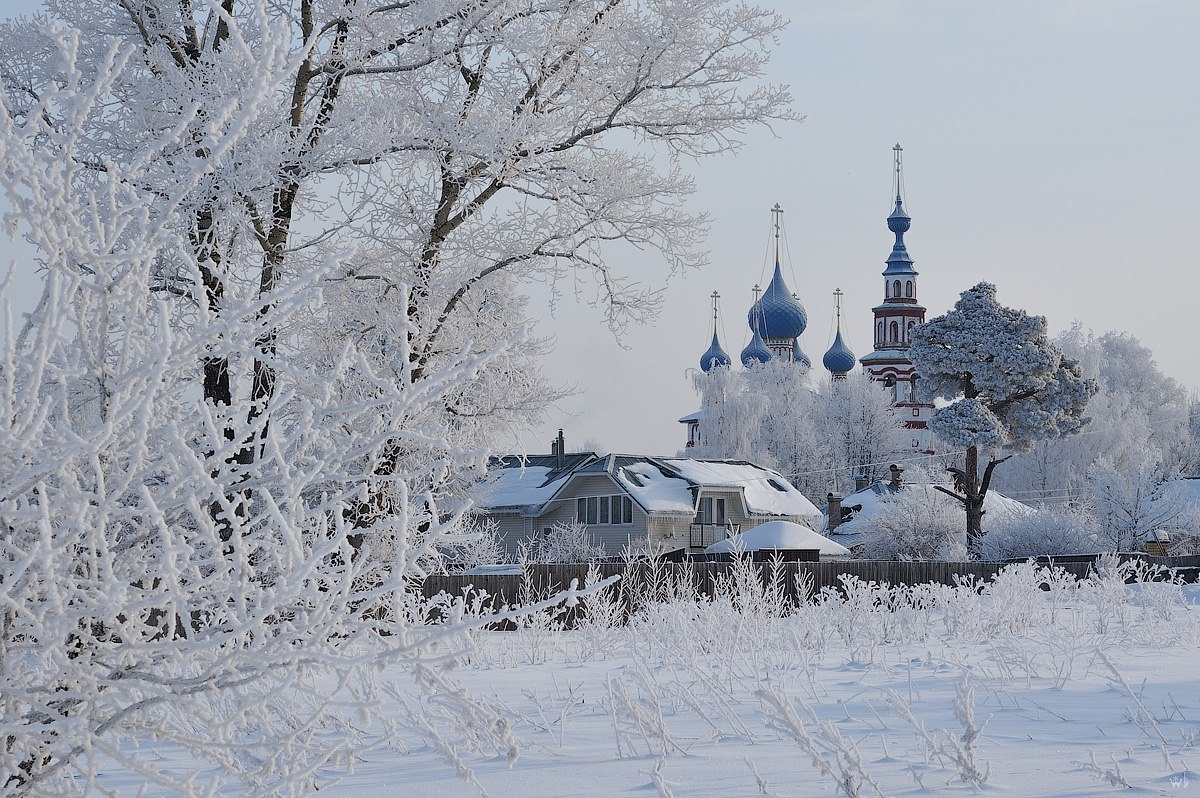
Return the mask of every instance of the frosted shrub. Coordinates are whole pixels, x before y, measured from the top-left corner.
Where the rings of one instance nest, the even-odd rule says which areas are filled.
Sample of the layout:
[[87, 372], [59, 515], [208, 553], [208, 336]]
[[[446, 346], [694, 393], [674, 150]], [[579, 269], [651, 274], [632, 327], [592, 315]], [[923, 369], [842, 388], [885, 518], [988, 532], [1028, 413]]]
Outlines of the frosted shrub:
[[987, 524], [988, 529], [981, 542], [981, 557], [986, 560], [997, 560], [1054, 555], [1081, 554], [1095, 553], [1099, 544], [1097, 540], [1097, 521], [1094, 513], [1087, 506], [1045, 506], [1029, 513], [1005, 515]]
[[518, 560], [523, 563], [588, 563], [601, 559], [606, 556], [605, 548], [595, 543], [585, 524], [577, 521], [564, 522], [558, 521], [540, 537], [533, 540], [522, 541], [518, 548]]
[[507, 560], [507, 553], [496, 521], [488, 518], [472, 522], [468, 522], [464, 533], [454, 538], [438, 549], [443, 564], [465, 569], [483, 565], [502, 563]]
[[965, 553], [965, 540], [961, 507], [929, 486], [918, 487], [914, 486], [887, 499], [887, 507], [873, 523], [873, 529], [863, 546], [859, 556], [868, 559], [932, 560], [960, 557]]

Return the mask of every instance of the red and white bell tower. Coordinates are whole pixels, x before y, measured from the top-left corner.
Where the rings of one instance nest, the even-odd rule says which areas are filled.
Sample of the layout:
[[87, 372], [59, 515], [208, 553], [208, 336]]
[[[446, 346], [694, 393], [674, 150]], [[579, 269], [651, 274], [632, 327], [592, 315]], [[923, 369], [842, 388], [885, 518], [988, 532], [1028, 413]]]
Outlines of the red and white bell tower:
[[912, 328], [924, 322], [926, 309], [916, 299], [917, 272], [907, 251], [903, 236], [911, 227], [911, 219], [903, 208], [902, 149], [898, 143], [894, 148], [895, 160], [895, 208], [887, 220], [889, 230], [895, 234], [895, 242], [883, 273], [885, 290], [883, 303], [874, 308], [874, 350], [860, 359], [866, 375], [887, 385], [894, 391], [894, 407], [911, 433], [911, 448], [914, 453], [933, 453], [932, 438], [927, 426], [934, 404], [920, 400], [917, 389], [919, 377], [908, 357], [909, 339]]

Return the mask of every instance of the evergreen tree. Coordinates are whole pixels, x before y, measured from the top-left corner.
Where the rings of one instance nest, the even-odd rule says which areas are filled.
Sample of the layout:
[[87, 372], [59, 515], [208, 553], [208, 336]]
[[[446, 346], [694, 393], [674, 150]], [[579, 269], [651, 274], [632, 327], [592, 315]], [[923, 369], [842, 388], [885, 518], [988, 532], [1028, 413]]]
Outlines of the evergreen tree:
[[[952, 310], [914, 329], [909, 356], [922, 377], [921, 384], [930, 396], [944, 398], [952, 403], [934, 411], [929, 426], [945, 443], [965, 449], [964, 467], [949, 469], [955, 477], [955, 490], [939, 488], [959, 500], [965, 509], [968, 548], [976, 552], [982, 533], [983, 502], [996, 467], [1009, 458], [1000, 452], [1027, 450], [1036, 440], [1070, 434], [1086, 425], [1085, 407], [1097, 388], [1095, 381], [1085, 378], [1077, 362], [1068, 359], [1048, 340], [1045, 318], [998, 305], [993, 284], [981, 283], [964, 292]], [[979, 474], [980, 450], [986, 453], [987, 463]]]

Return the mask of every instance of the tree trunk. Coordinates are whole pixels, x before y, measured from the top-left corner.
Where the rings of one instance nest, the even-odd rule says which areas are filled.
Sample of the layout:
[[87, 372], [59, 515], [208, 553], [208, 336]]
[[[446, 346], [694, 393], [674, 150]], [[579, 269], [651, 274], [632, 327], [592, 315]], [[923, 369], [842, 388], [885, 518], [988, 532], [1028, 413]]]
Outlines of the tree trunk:
[[965, 476], [965, 483], [963, 487], [964, 504], [966, 513], [966, 543], [968, 551], [973, 555], [978, 555], [982, 536], [983, 495], [980, 489], [980, 483], [978, 471], [978, 450], [977, 446], [970, 446], [966, 451], [964, 472]]

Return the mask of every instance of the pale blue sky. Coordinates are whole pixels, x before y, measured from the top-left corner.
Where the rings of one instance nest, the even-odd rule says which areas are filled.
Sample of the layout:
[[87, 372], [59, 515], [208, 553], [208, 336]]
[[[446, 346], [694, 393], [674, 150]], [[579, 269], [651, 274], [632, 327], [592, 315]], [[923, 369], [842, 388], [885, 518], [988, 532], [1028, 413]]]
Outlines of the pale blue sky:
[[[675, 420], [698, 405], [688, 375], [709, 342], [709, 293], [722, 293], [722, 342], [735, 357], [750, 337], [745, 318], [754, 282], [765, 282], [771, 204], [781, 203], [791, 258], [784, 273], [810, 314], [801, 345], [816, 364], [833, 338], [833, 289], [845, 291], [843, 333], [854, 352], [862, 356], [871, 342], [870, 308], [882, 298], [881, 270], [892, 243], [884, 222], [891, 206], [892, 144], [905, 146], [906, 206], [914, 221], [907, 239], [920, 276], [919, 297], [933, 315], [949, 309], [959, 292], [984, 279], [997, 283], [1002, 302], [1047, 316], [1053, 332], [1078, 320], [1095, 331], [1126, 330], [1151, 347], [1164, 371], [1194, 390], [1200, 389], [1196, 358], [1198, 262], [1193, 226], [1200, 211], [1200, 4], [1192, 0], [1011, 0], [983, 3], [960, 0], [806, 0], [773, 4], [793, 20], [771, 69], [770, 80], [792, 84], [796, 110], [808, 120], [753, 135], [739, 154], [701, 162], [694, 168], [699, 189], [692, 206], [711, 215], [711, 267], [670, 283], [658, 323], [629, 332], [618, 347], [595, 312], [566, 297], [551, 314], [542, 295], [533, 298], [540, 333], [558, 339], [546, 368], [557, 382], [576, 385], [579, 393], [555, 407], [544, 427], [513, 438], [513, 445], [543, 452], [557, 428], [564, 427], [570, 449], [591, 438], [614, 451], [667, 454], [683, 445], [683, 428]], [[662, 280], [662, 268], [644, 254], [619, 265], [651, 283]], [[31, 0], [2, 0], [0, 16], [34, 8]]]

